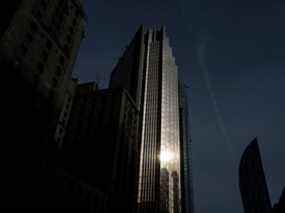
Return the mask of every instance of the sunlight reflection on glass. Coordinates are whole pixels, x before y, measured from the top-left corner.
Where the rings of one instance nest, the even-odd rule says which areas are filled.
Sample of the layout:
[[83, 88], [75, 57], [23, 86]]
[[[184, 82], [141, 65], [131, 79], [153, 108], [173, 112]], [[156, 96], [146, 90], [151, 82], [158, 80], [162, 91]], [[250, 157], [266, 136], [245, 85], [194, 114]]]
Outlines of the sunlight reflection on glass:
[[160, 161], [163, 163], [168, 163], [174, 160], [174, 153], [170, 151], [166, 150], [162, 151], [161, 152], [160, 157]]

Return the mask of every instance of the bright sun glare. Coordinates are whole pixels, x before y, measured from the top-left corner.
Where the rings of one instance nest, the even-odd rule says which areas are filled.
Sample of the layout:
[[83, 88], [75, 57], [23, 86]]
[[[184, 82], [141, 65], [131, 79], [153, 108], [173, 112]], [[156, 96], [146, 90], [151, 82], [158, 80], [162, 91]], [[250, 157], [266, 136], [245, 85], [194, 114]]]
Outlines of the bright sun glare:
[[169, 151], [161, 151], [160, 157], [160, 161], [166, 163], [172, 161], [174, 159], [174, 155], [173, 152]]

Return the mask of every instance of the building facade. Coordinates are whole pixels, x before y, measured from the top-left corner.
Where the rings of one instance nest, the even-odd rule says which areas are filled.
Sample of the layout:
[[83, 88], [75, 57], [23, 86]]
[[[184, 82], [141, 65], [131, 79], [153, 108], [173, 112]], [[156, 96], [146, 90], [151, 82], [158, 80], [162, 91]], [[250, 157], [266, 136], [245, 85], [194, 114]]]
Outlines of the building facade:
[[70, 79], [69, 82], [66, 83], [66, 85], [64, 93], [65, 94], [64, 97], [62, 105], [62, 109], [57, 119], [54, 137], [55, 142], [58, 148], [61, 148], [62, 145], [64, 140], [65, 135], [67, 130], [66, 129], [68, 124], [69, 118], [71, 111], [78, 83], [78, 79]]
[[258, 144], [257, 138], [255, 138], [247, 147], [244, 152], [241, 159], [239, 169], [239, 184], [241, 196], [243, 203], [245, 213], [250, 213], [254, 212], [259, 213], [271, 213], [271, 203], [269, 195], [266, 181], [263, 168], [261, 157]]
[[62, 152], [63, 164], [62, 169], [68, 174], [78, 180], [101, 192], [104, 196], [105, 207], [104, 211], [98, 211], [98, 213], [111, 212], [126, 212], [133, 213], [136, 206], [137, 191], [138, 161], [139, 153], [138, 140], [138, 110], [134, 102], [128, 93], [123, 89], [110, 89], [98, 90], [97, 85], [91, 82], [79, 85], [76, 90], [69, 123], [64, 141], [61, 147]]
[[[72, 71], [82, 39], [85, 34], [85, 15], [83, 9], [82, 1], [78, 0], [48, 0], [32, 0], [28, 1], [22, 0], [11, 0], [1, 8], [1, 19], [0, 46], [0, 63], [6, 63], [5, 75], [10, 76], [13, 70], [17, 71], [16, 77], [20, 79], [22, 83], [30, 86], [38, 95], [32, 98], [39, 100], [44, 99], [51, 103], [54, 117], [50, 128], [55, 127], [66, 99], [73, 95], [68, 89], [72, 83], [71, 77]], [[39, 101], [35, 104], [40, 105], [42, 101]]]
[[1, 146], [2, 153], [1, 166], [3, 174], [0, 178], [1, 194], [4, 198], [1, 203], [1, 207], [47, 207], [56, 191], [48, 191], [51, 183], [51, 167], [47, 165], [49, 161], [54, 161], [55, 152], [58, 145], [55, 141], [57, 127], [65, 128], [66, 124], [59, 125], [62, 109], [67, 99], [73, 96], [73, 91], [71, 75], [81, 41], [85, 34], [85, 18], [82, 1], [76, 0], [8, 0], [0, 7], [0, 64], [3, 81], [1, 85], [2, 96], [4, 101], [1, 105], [1, 126], [3, 126], [3, 136], [5, 142]]
[[179, 116], [178, 70], [174, 59], [165, 28], [153, 29], [145, 29], [142, 25], [128, 46], [112, 73], [110, 84], [111, 88], [123, 87], [129, 90], [140, 111], [140, 167], [138, 197], [138, 212], [163, 212], [172, 213], [181, 212], [181, 165]]
[[186, 91], [187, 87], [182, 81], [179, 81], [179, 108], [180, 130], [180, 145], [181, 159], [182, 157], [181, 164], [181, 186], [182, 200], [181, 198], [182, 206], [182, 213], [194, 213], [193, 182], [192, 171], [191, 148], [191, 138], [189, 125], [188, 118], [189, 113], [188, 112], [188, 104], [187, 95]]

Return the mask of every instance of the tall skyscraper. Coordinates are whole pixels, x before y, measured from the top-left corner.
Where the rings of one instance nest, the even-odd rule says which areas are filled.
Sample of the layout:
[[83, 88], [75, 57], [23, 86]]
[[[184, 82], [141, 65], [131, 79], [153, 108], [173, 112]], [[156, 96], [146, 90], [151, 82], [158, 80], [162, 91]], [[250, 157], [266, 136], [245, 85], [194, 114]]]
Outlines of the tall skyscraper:
[[181, 212], [181, 165], [182, 155], [180, 149], [179, 105], [178, 71], [166, 32], [165, 28], [153, 29], [146, 29], [142, 25], [127, 48], [114, 69], [111, 76], [110, 88], [122, 87], [127, 89], [135, 101], [140, 111], [140, 163], [138, 201], [138, 212], [155, 213], [161, 212], [170, 213], [176, 213]]
[[258, 144], [257, 138], [255, 138], [247, 147], [244, 152], [241, 159], [239, 169], [239, 185], [245, 213], [250, 213], [254, 212], [261, 213], [271, 213], [271, 203], [269, 195], [266, 181], [263, 168], [261, 157]]
[[181, 81], [179, 81], [179, 105], [180, 127], [180, 149], [182, 161], [181, 159], [181, 186], [182, 200], [181, 198], [182, 206], [182, 213], [194, 213], [193, 194], [193, 187], [192, 172], [191, 149], [191, 138], [188, 119], [188, 103], [186, 90], [187, 86]]

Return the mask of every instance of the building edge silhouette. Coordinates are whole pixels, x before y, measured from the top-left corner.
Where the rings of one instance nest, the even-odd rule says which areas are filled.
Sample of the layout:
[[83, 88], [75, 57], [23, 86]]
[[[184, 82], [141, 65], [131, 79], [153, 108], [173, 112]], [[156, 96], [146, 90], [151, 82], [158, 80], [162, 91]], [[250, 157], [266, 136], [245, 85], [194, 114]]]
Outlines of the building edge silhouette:
[[271, 213], [271, 203], [269, 195], [263, 167], [257, 138], [254, 138], [251, 142], [246, 148], [241, 158], [239, 169], [239, 186], [242, 200], [245, 213], [257, 212], [264, 213]]

